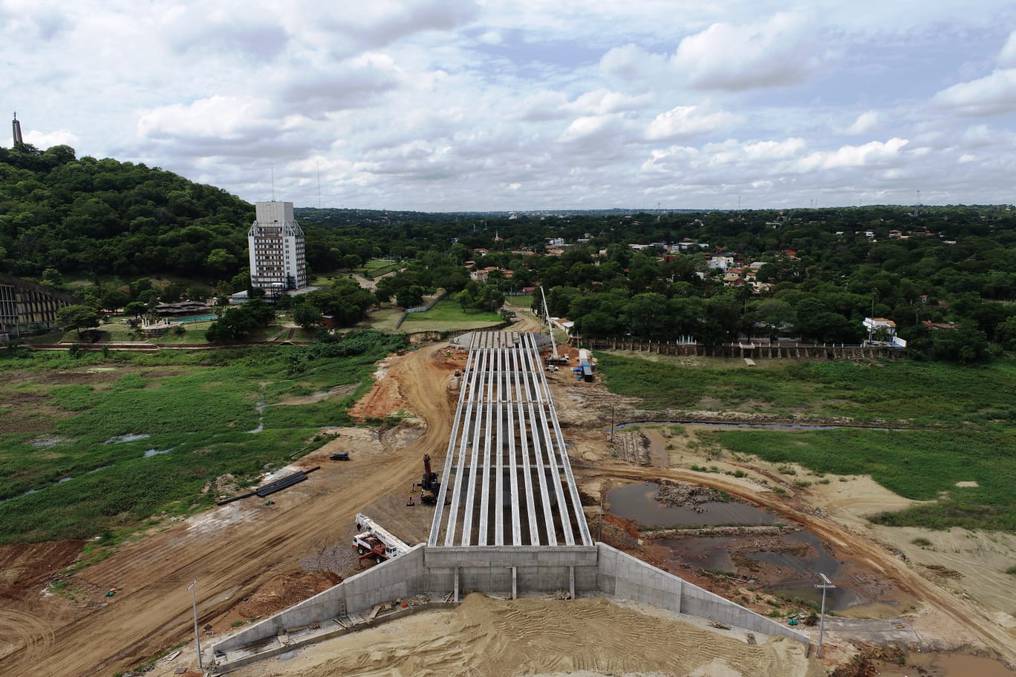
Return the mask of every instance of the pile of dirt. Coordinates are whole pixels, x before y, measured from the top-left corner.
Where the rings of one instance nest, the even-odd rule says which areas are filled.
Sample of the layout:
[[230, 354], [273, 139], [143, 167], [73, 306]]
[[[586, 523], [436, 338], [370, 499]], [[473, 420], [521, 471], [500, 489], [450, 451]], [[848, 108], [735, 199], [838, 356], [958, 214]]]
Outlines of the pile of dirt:
[[655, 612], [642, 613], [639, 609], [619, 605], [602, 598], [568, 601], [528, 598], [511, 601], [495, 600], [473, 593], [456, 609], [419, 613], [373, 629], [364, 630], [308, 647], [286, 662], [264, 662], [239, 669], [237, 676], [298, 674], [312, 676], [347, 674], [455, 674], [488, 675], [584, 673], [588, 674], [771, 675], [813, 677], [824, 673], [817, 659], [807, 659], [805, 646], [782, 638], [756, 645]]
[[37, 594], [39, 588], [47, 583], [57, 573], [76, 559], [83, 547], [85, 541], [75, 540], [29, 544], [14, 544], [0, 546], [0, 599], [18, 599]]
[[210, 493], [215, 500], [221, 500], [235, 495], [240, 493], [240, 487], [235, 477], [230, 472], [217, 477], [203, 487], [202, 493]]
[[859, 652], [852, 657], [847, 663], [836, 668], [830, 673], [830, 677], [874, 677], [881, 674], [880, 666], [886, 664], [904, 665], [906, 656], [903, 650], [894, 646], [876, 646], [865, 644], [859, 646]]
[[390, 357], [378, 363], [378, 369], [374, 375], [374, 384], [370, 391], [355, 404], [349, 411], [351, 417], [360, 421], [372, 419], [382, 419], [399, 411], [406, 407], [406, 402], [400, 391], [399, 382], [396, 378], [389, 378], [388, 373], [402, 357]]
[[707, 487], [692, 484], [668, 481], [660, 481], [655, 499], [664, 504], [677, 507], [688, 507], [694, 510], [700, 510], [699, 506], [705, 503], [714, 502], [726, 502], [730, 500], [729, 495], [722, 491]]
[[236, 614], [244, 619], [251, 620], [264, 617], [291, 606], [331, 587], [341, 581], [341, 577], [329, 572], [316, 571], [277, 575], [258, 588], [254, 593], [240, 602], [235, 608]]

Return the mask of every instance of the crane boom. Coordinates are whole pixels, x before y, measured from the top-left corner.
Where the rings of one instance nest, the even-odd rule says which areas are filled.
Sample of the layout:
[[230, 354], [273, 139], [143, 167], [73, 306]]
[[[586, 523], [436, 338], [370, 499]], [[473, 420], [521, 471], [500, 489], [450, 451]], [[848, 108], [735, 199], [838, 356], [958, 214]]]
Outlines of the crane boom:
[[552, 348], [552, 356], [549, 362], [552, 364], [557, 364], [567, 362], [567, 360], [561, 358], [558, 352], [553, 332], [553, 326], [550, 317], [545, 294], [541, 284], [540, 289], [545, 318], [547, 323], [548, 333], [550, 337]]

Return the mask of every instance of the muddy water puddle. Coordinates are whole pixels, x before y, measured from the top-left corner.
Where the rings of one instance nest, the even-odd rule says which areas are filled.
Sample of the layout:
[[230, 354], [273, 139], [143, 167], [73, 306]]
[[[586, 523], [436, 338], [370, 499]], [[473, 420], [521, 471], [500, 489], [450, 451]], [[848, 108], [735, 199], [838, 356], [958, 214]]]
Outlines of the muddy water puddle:
[[[860, 563], [841, 557], [819, 537], [760, 507], [735, 500], [702, 500], [713, 497], [702, 488], [679, 484], [662, 486], [654, 481], [618, 485], [607, 492], [605, 506], [612, 514], [635, 522], [641, 530], [643, 541], [664, 564], [666, 568], [676, 572], [722, 573], [735, 577], [751, 589], [816, 606], [821, 602], [821, 591], [814, 587], [820, 572], [829, 576], [838, 587], [827, 594], [827, 610], [867, 616], [879, 609], [877, 615], [895, 615], [903, 610], [907, 599], [898, 589]], [[652, 531], [665, 529], [698, 529], [710, 527], [746, 527], [738, 533], [691, 533], [653, 538]], [[663, 502], [657, 498], [673, 490], [677, 486], [677, 497], [687, 496], [688, 500]], [[756, 529], [767, 526], [787, 529]]]
[[711, 526], [751, 526], [772, 525], [782, 523], [777, 516], [755, 506], [735, 501], [706, 501], [693, 505], [668, 505], [655, 499], [661, 486], [653, 481], [618, 486], [608, 491], [606, 498], [607, 508], [611, 513], [635, 522], [646, 529], [689, 528]]
[[907, 656], [906, 664], [902, 666], [884, 663], [879, 665], [879, 675], [887, 677], [912, 677], [918, 675], [926, 677], [1015, 677], [1016, 672], [1005, 667], [1001, 662], [988, 658], [962, 654], [930, 652], [922, 654], [911, 654]]

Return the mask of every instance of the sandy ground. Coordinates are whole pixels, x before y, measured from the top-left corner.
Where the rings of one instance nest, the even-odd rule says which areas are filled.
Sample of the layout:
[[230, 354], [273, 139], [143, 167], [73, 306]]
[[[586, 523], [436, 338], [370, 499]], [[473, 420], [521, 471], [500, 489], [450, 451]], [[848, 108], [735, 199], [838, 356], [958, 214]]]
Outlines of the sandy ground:
[[[420, 479], [422, 453], [430, 453], [440, 469], [450, 429], [455, 371], [462, 368], [463, 355], [439, 343], [379, 364], [376, 384], [356, 410], [363, 419], [409, 413], [394, 427], [332, 429], [338, 437], [299, 463], [323, 466], [306, 482], [265, 501], [249, 499], [210, 511], [121, 547], [115, 556], [72, 577], [76, 593], [86, 598], [76, 606], [63, 597], [39, 594], [51, 574], [34, 564], [46, 553], [0, 549], [0, 568], [9, 593], [0, 592], [0, 674], [113, 674], [190, 640], [190, 597], [185, 585], [196, 579], [206, 642], [244, 622], [286, 606], [356, 570], [349, 545], [354, 513], [366, 512], [409, 543], [421, 541], [429, 529], [430, 509], [419, 505], [411, 485]], [[1002, 571], [1016, 559], [1016, 537], [956, 530], [944, 532], [872, 526], [865, 516], [911, 504], [864, 477], [817, 477], [798, 467], [791, 476], [781, 467], [703, 447], [692, 434], [653, 434], [652, 467], [626, 465], [608, 456], [610, 407], [632, 408], [633, 402], [611, 395], [599, 384], [575, 383], [564, 370], [550, 377], [582, 492], [595, 496], [613, 481], [671, 479], [714, 487], [769, 509], [801, 525], [924, 602], [911, 624], [928, 645], [985, 647], [1016, 664], [1015, 587]], [[639, 614], [601, 600], [504, 602], [471, 598], [460, 609], [418, 615], [250, 667], [244, 674], [397, 674], [442, 672], [480, 674], [654, 671], [670, 674], [725, 675], [754, 674], [821, 674], [793, 652], [791, 642], [755, 647], [654, 614]], [[854, 651], [848, 637], [830, 633], [830, 658], [845, 659]], [[185, 646], [181, 655], [152, 674], [174, 674], [177, 666], [193, 664], [194, 652]], [[520, 313], [516, 329], [534, 329], [540, 324], [530, 313]], [[328, 462], [329, 452], [351, 451], [351, 462]], [[716, 465], [718, 472], [695, 472], [691, 464]], [[930, 546], [913, 545], [914, 538], [928, 538]], [[112, 587], [119, 591], [112, 599], [103, 596]], [[55, 570], [67, 564], [54, 555]]]
[[804, 647], [792, 641], [779, 639], [753, 646], [729, 633], [717, 632], [658, 612], [617, 605], [604, 599], [583, 599], [567, 602], [543, 599], [496, 600], [473, 594], [458, 609], [425, 612], [378, 627], [306, 648], [282, 659], [270, 659], [233, 673], [241, 677], [355, 675], [492, 675], [577, 673], [586, 674], [659, 673], [671, 675], [711, 675], [738, 676], [772, 675], [809, 677], [825, 674], [817, 660], [806, 658]]
[[[329, 545], [348, 544], [355, 513], [387, 493], [404, 497], [421, 472], [421, 455], [427, 451], [440, 460], [446, 447], [452, 410], [447, 384], [454, 370], [438, 357], [443, 345], [426, 347], [389, 361], [388, 372], [398, 383], [407, 408], [426, 422], [426, 431], [408, 448], [355, 453], [350, 463], [326, 463], [304, 483], [274, 496], [271, 505], [253, 498], [234, 503], [122, 547], [113, 556], [75, 576], [77, 585], [94, 592], [94, 608], [78, 608], [71, 622], [55, 619], [42, 609], [23, 612], [17, 626], [27, 630], [17, 650], [0, 660], [0, 674], [64, 675], [111, 674], [136, 664], [187, 639], [191, 626], [190, 595], [186, 589], [188, 582], [197, 579], [201, 625], [213, 623], [276, 576], [300, 572], [300, 561]], [[120, 592], [108, 601], [98, 594], [115, 586]], [[307, 458], [309, 464], [321, 459]]]

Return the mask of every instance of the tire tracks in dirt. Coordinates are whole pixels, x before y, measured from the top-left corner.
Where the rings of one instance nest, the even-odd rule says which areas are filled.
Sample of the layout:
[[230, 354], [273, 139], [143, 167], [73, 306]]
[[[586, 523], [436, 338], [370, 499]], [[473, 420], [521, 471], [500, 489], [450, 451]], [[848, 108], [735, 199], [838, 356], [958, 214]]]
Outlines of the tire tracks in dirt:
[[[106, 605], [56, 629], [44, 622], [28, 634], [28, 643], [0, 660], [0, 675], [55, 675], [108, 674], [130, 667], [187, 638], [191, 629], [190, 597], [185, 582], [198, 579], [200, 624], [210, 623], [275, 575], [298, 570], [298, 558], [322, 542], [337, 539], [359, 509], [378, 496], [403, 491], [417, 477], [421, 454], [430, 453], [436, 460], [444, 456], [452, 410], [446, 383], [451, 370], [434, 359], [444, 343], [425, 347], [393, 360], [388, 376], [397, 379], [409, 408], [427, 422], [427, 431], [412, 447], [381, 457], [359, 458], [350, 463], [324, 467], [307, 486], [287, 497], [281, 493], [275, 509], [250, 520], [204, 534], [188, 534], [184, 524], [124, 546], [110, 558], [78, 574], [88, 581], [116, 586], [122, 591]], [[7, 621], [30, 630], [36, 620], [30, 614]]]
[[890, 578], [898, 585], [949, 618], [974, 635], [1009, 664], [1016, 664], [1016, 637], [988, 616], [987, 612], [941, 588], [917, 573], [868, 536], [861, 536], [830, 520], [803, 512], [788, 504], [773, 492], [756, 492], [739, 483], [680, 469], [642, 468], [616, 464], [602, 464], [592, 465], [573, 459], [574, 472], [584, 478], [596, 477], [647, 480], [667, 479], [687, 482], [722, 490], [734, 496], [776, 512], [787, 519], [802, 525], [820, 537], [851, 553], [853, 557], [864, 560]]

